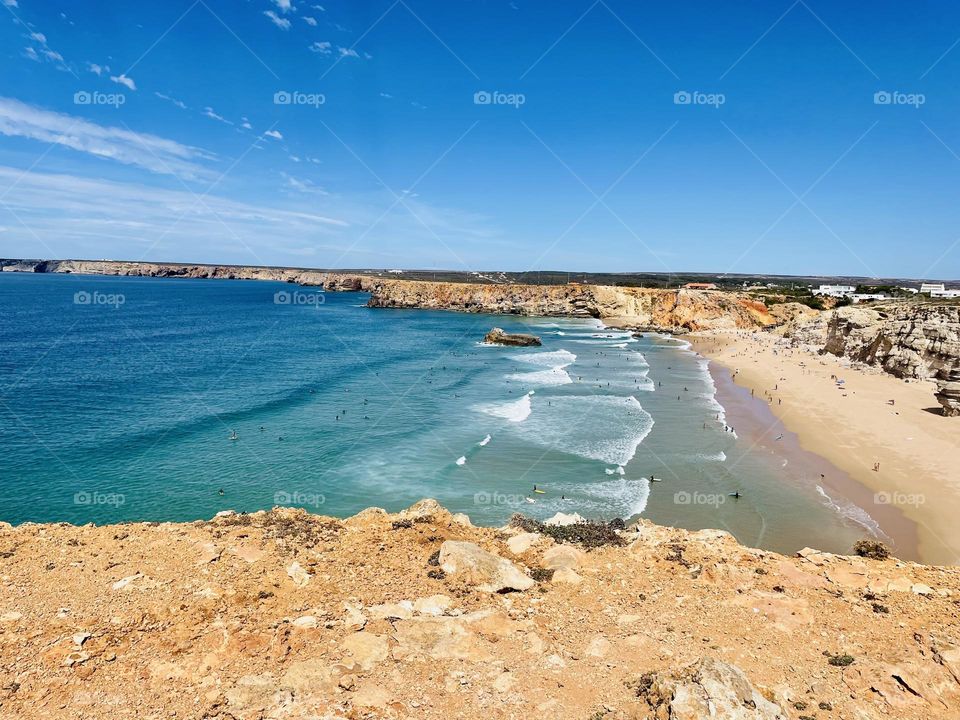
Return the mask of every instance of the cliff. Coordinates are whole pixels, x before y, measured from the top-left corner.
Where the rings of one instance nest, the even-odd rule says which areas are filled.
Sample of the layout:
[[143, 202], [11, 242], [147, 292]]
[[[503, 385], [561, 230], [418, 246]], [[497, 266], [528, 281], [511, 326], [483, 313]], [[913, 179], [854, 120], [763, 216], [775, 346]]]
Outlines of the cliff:
[[616, 533], [569, 532], [571, 539], [607, 541], [595, 548], [566, 542], [562, 533], [480, 528], [426, 500], [395, 516], [373, 508], [344, 521], [284, 508], [248, 515], [222, 514], [208, 523], [131, 523], [120, 526], [0, 525], [0, 716], [7, 718], [438, 718], [700, 719], [849, 718], [955, 718], [960, 716], [960, 625], [956, 616], [960, 570], [803, 551], [793, 558], [744, 547], [723, 531], [687, 532], [648, 523]]
[[383, 308], [421, 308], [534, 316], [595, 317], [624, 327], [679, 332], [714, 329], [758, 328], [774, 323], [765, 305], [738, 294], [713, 291], [652, 289], [572, 284], [553, 286], [541, 286], [508, 284], [491, 285], [464, 283], [440, 283], [417, 281], [376, 280], [371, 283], [369, 306]]
[[3, 271], [21, 272], [110, 275], [119, 276], [202, 279], [228, 279], [265, 280], [295, 283], [306, 286], [321, 286], [330, 291], [355, 291], [364, 290], [369, 279], [361, 275], [290, 268], [140, 262], [71, 260], [52, 260], [48, 261], [11, 261], [2, 267]]
[[828, 317], [824, 351], [870, 365], [874, 365], [898, 377], [923, 379], [932, 378], [960, 366], [960, 305], [902, 304], [879, 309], [847, 307], [834, 310]]
[[762, 303], [740, 294], [715, 291], [649, 289], [578, 284], [556, 285], [537, 285], [396, 280], [355, 273], [338, 273], [306, 269], [110, 261], [61, 260], [57, 261], [0, 261], [5, 271], [92, 274], [127, 276], [270, 280], [324, 287], [327, 291], [364, 291], [372, 293], [368, 305], [377, 308], [418, 308], [533, 316], [593, 317], [627, 328], [683, 333], [694, 330], [759, 328], [774, 324], [776, 320]]

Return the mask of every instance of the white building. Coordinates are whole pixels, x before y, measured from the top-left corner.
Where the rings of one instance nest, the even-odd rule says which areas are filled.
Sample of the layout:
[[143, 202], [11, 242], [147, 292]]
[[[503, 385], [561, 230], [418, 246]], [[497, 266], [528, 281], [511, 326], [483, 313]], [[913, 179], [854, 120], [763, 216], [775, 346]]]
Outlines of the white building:
[[814, 290], [812, 294], [819, 295], [825, 295], [835, 297], [843, 297], [854, 293], [856, 289], [854, 286], [832, 285], [820, 285], [818, 290]]
[[914, 288], [906, 287], [900, 286], [902, 287], [898, 287], [899, 290], [907, 292], [912, 294], [916, 294], [919, 292], [918, 289]]
[[[960, 298], [960, 289], [953, 289], [949, 290], [937, 290], [930, 292], [931, 298]], [[941, 284], [941, 288], [943, 287]]]
[[858, 303], [862, 301], [881, 300], [888, 299], [888, 296], [880, 293], [873, 294], [863, 293], [853, 293], [848, 296], [852, 301], [854, 303]]
[[922, 283], [919, 292], [931, 294], [935, 292], [943, 292], [945, 289], [943, 283]]

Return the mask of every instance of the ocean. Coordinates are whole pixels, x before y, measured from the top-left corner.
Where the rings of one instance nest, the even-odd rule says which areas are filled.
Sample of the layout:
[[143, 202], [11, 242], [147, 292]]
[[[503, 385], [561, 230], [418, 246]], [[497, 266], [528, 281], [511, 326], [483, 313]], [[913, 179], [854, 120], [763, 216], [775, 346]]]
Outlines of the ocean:
[[[530, 318], [435, 311], [368, 309], [363, 293], [328, 293], [281, 283], [4, 273], [0, 275], [0, 521], [13, 522], [189, 521], [210, 518], [220, 510], [253, 511], [287, 504], [342, 518], [372, 505], [395, 511], [428, 496], [484, 525], [500, 525], [515, 511], [542, 519], [561, 511], [596, 518], [643, 518], [684, 528], [725, 528], [746, 544], [787, 552], [809, 545], [846, 552], [856, 539], [877, 531], [868, 515], [818, 491], [814, 471], [755, 428], [745, 439], [721, 407], [707, 365], [682, 339], [608, 329], [593, 319]], [[542, 336], [542, 348], [484, 346], [481, 338], [493, 326]]]

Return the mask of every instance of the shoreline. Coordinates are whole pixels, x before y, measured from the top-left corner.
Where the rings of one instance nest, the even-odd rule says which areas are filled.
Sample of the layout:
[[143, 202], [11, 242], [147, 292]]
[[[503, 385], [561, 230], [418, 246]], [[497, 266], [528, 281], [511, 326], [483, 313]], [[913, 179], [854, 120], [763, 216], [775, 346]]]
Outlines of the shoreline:
[[[891, 505], [882, 506], [873, 504], [873, 491], [855, 480], [845, 471], [826, 458], [804, 447], [798, 434], [787, 427], [763, 399], [750, 395], [749, 389], [734, 382], [730, 368], [699, 353], [695, 341], [692, 350], [708, 360], [708, 369], [716, 387], [716, 400], [724, 409], [728, 425], [736, 429], [740, 439], [753, 445], [781, 436], [775, 455], [789, 460], [792, 471], [800, 470], [803, 480], [820, 489], [825, 498], [845, 520], [863, 529], [865, 537], [872, 537], [890, 545], [892, 554], [901, 559], [920, 562], [918, 525], [905, 516], [903, 512]], [[845, 512], [847, 502], [866, 514], [865, 518], [854, 517], [854, 513]], [[812, 534], [808, 546], [819, 547], [823, 544]]]
[[697, 351], [711, 362], [729, 371], [731, 382], [744, 391], [753, 390], [755, 400], [766, 405], [773, 416], [797, 437], [800, 448], [817, 456], [841, 471], [835, 482], [829, 475], [824, 490], [829, 496], [831, 487], [866, 511], [897, 544], [897, 552], [912, 544], [921, 563], [952, 566], [960, 562], [960, 530], [955, 519], [960, 511], [960, 478], [955, 470], [960, 462], [960, 450], [956, 438], [960, 425], [930, 411], [936, 403], [930, 382], [901, 380], [885, 373], [851, 366], [849, 361], [830, 355], [820, 355], [810, 348], [794, 347], [774, 334], [712, 331], [687, 336]]

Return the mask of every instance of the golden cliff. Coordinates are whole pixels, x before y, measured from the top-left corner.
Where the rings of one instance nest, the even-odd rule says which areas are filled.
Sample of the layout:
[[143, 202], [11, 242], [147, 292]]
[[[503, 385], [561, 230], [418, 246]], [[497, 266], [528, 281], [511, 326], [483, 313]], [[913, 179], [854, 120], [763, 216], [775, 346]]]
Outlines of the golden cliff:
[[187, 718], [219, 720], [522, 718], [637, 720], [927, 719], [960, 717], [960, 569], [802, 551], [792, 558], [742, 546], [722, 530], [684, 531], [643, 523], [610, 533], [602, 546], [583, 546], [583, 535], [557, 535], [548, 528], [481, 528], [427, 500], [397, 515], [371, 508], [345, 521], [282, 508], [248, 515], [225, 513], [209, 522], [69, 526], [0, 523], [0, 718]]
[[423, 308], [470, 312], [549, 316], [595, 317], [623, 327], [677, 332], [714, 329], [758, 328], [772, 325], [775, 321], [764, 304], [735, 293], [695, 290], [671, 290], [572, 284], [555, 286], [434, 282], [389, 280], [373, 280], [369, 286], [371, 307], [390, 308]]
[[328, 291], [363, 291], [372, 293], [368, 305], [377, 308], [417, 308], [532, 316], [594, 317], [622, 327], [672, 332], [719, 329], [755, 329], [773, 325], [776, 321], [763, 303], [738, 293], [716, 291], [651, 289], [580, 284], [554, 285], [490, 284], [459, 282], [437, 282], [383, 278], [370, 275], [291, 268], [110, 261], [61, 260], [57, 261], [13, 261], [3, 267], [6, 271], [182, 278], [270, 280], [322, 287]]

